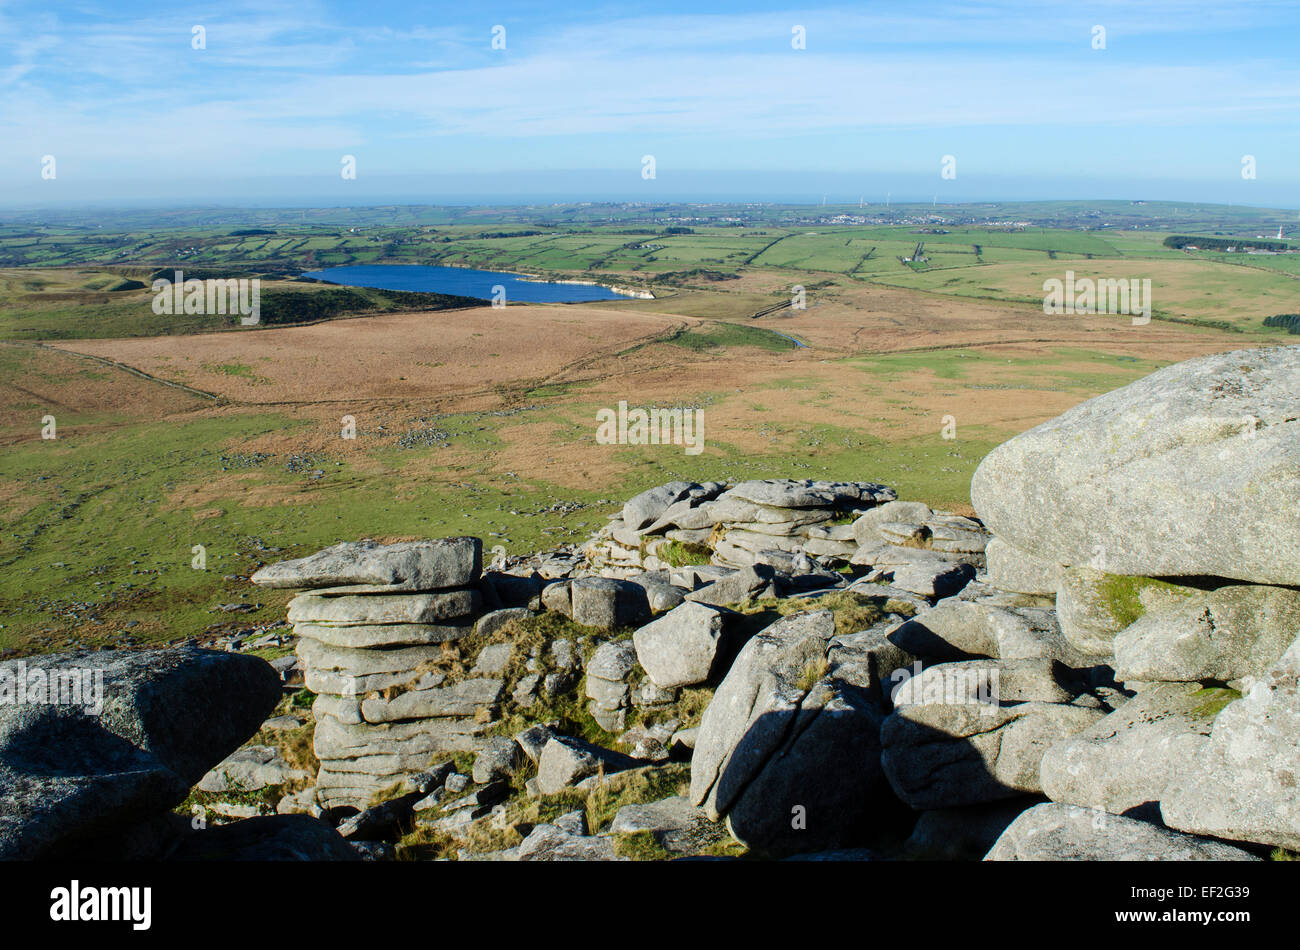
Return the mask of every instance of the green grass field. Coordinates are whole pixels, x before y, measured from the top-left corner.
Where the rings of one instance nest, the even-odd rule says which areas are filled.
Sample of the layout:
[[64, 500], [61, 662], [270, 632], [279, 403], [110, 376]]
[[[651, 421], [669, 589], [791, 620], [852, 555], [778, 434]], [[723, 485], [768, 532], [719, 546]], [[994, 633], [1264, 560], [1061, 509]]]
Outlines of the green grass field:
[[[655, 210], [563, 207], [470, 213], [467, 209], [374, 209], [241, 212], [220, 223], [213, 212], [173, 216], [118, 231], [61, 223], [0, 225], [0, 341], [0, 378], [10, 384], [0, 414], [0, 649], [46, 651], [77, 643], [172, 641], [278, 621], [287, 595], [253, 589], [245, 578], [256, 565], [347, 539], [474, 534], [519, 554], [586, 537], [635, 492], [666, 481], [788, 477], [878, 480], [937, 506], [965, 506], [972, 472], [989, 449], [1022, 428], [1042, 401], [1061, 406], [1123, 385], [1164, 365], [1154, 356], [1060, 344], [1017, 353], [943, 345], [942, 330], [927, 329], [915, 352], [879, 353], [852, 333], [874, 315], [852, 295], [874, 285], [966, 300], [1042, 302], [1042, 280], [1064, 274], [1151, 278], [1156, 315], [1182, 321], [1230, 324], [1237, 333], [1187, 326], [1178, 330], [1208, 349], [1290, 340], [1283, 328], [1262, 328], [1266, 315], [1294, 312], [1300, 256], [1183, 252], [1163, 247], [1165, 235], [1262, 228], [1265, 212], [1236, 209], [1163, 209], [1110, 202], [1107, 213], [1141, 228], [1089, 228], [1086, 204], [1056, 203], [990, 210], [1008, 220], [1042, 218], [1024, 227], [928, 224], [930, 209], [898, 209], [916, 220], [847, 226], [812, 218], [857, 213], [854, 208], [713, 208], [736, 221], [670, 229]], [[302, 269], [356, 262], [458, 264], [653, 286], [657, 299], [620, 301], [612, 307], [703, 319], [616, 355], [644, 365], [693, 366], [671, 389], [671, 399], [710, 411], [703, 455], [619, 445], [594, 457], [593, 411], [610, 400], [598, 382], [525, 378], [500, 390], [509, 411], [438, 412], [396, 403], [348, 449], [321, 448], [307, 411], [230, 406], [29, 342], [208, 332], [230, 325], [218, 317], [153, 315], [147, 285], [153, 271], [178, 266], [195, 276], [262, 274], [269, 324], [458, 304], [462, 302], [287, 281]], [[820, 340], [848, 341], [838, 351], [818, 350], [817, 334], [748, 318], [785, 301], [797, 283], [833, 302]], [[273, 359], [255, 355], [203, 364], [205, 372], [259, 387], [277, 378]], [[722, 381], [732, 358], [770, 367], [757, 376]], [[943, 441], [936, 420], [947, 410], [961, 414], [960, 440]], [[39, 418], [56, 410], [60, 437], [38, 439]], [[595, 466], [591, 478], [564, 480], [571, 457]], [[987, 422], [973, 421], [965, 408], [985, 400], [993, 408]], [[520, 426], [542, 450], [520, 456]], [[206, 549], [206, 568], [192, 567], [196, 544]], [[921, 244], [925, 260], [906, 261]]]

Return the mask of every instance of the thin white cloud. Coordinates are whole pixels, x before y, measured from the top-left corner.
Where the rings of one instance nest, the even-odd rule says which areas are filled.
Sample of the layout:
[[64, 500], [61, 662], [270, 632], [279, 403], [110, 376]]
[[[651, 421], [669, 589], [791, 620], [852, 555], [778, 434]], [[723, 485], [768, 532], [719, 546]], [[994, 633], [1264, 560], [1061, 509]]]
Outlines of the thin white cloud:
[[[8, 61], [0, 58], [0, 174], [31, 176], [33, 155], [58, 154], [65, 167], [142, 176], [227, 175], [326, 167], [341, 150], [370, 149], [374, 164], [392, 171], [423, 169], [431, 162], [416, 143], [429, 142], [439, 170], [457, 170], [456, 138], [551, 141], [572, 137], [570, 167], [583, 167], [582, 140], [598, 136], [693, 137], [712, 142], [781, 142], [795, 155], [800, 136], [982, 127], [1060, 128], [1145, 127], [1252, 122], [1294, 126], [1300, 115], [1300, 69], [1288, 62], [1240, 61], [1141, 64], [1084, 53], [1068, 58], [1043, 47], [1098, 20], [1114, 37], [1260, 25], [1295, 12], [1295, 5], [1265, 2], [1223, 7], [1166, 0], [1140, 6], [1103, 0], [1081, 12], [1075, 3], [942, 5], [921, 15], [827, 10], [798, 13], [632, 17], [560, 25], [538, 34], [508, 28], [509, 54], [487, 53], [487, 34], [463, 26], [415, 25], [403, 32], [381, 25], [346, 28], [315, 2], [246, 6], [208, 22], [208, 50], [190, 51], [188, 24], [205, 19], [182, 11], [158, 21], [70, 23], [43, 13], [18, 21], [0, 4], [0, 37], [10, 40]], [[788, 31], [795, 22], [809, 27], [809, 49], [791, 50]], [[1059, 147], [1070, 152], [1087, 144], [1066, 138]]]

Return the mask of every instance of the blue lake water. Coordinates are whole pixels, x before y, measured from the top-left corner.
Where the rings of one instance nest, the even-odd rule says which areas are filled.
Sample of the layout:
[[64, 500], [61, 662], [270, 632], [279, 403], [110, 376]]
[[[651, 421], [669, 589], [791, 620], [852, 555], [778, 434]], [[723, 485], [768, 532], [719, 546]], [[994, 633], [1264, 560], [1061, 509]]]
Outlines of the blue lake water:
[[336, 284], [389, 290], [431, 292], [466, 296], [491, 300], [494, 286], [504, 286], [506, 302], [577, 302], [628, 299], [605, 287], [592, 285], [556, 283], [528, 280], [514, 274], [454, 267], [410, 265], [352, 265], [307, 272], [303, 276]]

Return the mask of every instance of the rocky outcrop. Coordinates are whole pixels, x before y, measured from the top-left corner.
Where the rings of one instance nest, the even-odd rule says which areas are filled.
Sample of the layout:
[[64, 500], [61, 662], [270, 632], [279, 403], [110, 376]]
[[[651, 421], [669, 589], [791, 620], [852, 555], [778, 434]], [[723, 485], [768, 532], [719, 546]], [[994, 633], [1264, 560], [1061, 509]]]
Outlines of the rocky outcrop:
[[1279, 585], [1300, 585], [1300, 478], [1296, 478], [1300, 438], [1300, 347], [1282, 346], [1207, 356], [1169, 366], [1127, 386], [1089, 400], [995, 448], [981, 463], [971, 483], [971, 499], [984, 524], [1008, 544], [1050, 563], [1086, 566], [1111, 574], [1155, 577], [1208, 576]]
[[[977, 520], [931, 509], [920, 502], [898, 502], [892, 489], [875, 483], [768, 479], [733, 484], [676, 482], [647, 491], [628, 502], [621, 515], [585, 544], [586, 569], [602, 575], [637, 581], [664, 572], [672, 585], [686, 590], [685, 599], [720, 606], [814, 590], [847, 586], [851, 580], [837, 571], [847, 565], [863, 581], [887, 583], [932, 601], [958, 592], [983, 564], [988, 535]], [[671, 567], [683, 557], [711, 563]], [[650, 601], [656, 611], [674, 606], [658, 603], [652, 594]], [[558, 598], [550, 608], [570, 612]]]
[[759, 851], [776, 854], [822, 850], [855, 833], [868, 818], [885, 788], [880, 770], [879, 723], [883, 715], [858, 687], [828, 674], [827, 652], [835, 629], [831, 613], [816, 610], [781, 620], [757, 634], [741, 651], [704, 714], [692, 756], [691, 800], [713, 819], [726, 815], [729, 830], [738, 840]]
[[[96, 852], [99, 840], [134, 838], [131, 828], [150, 823], [180, 803], [208, 771], [254, 734], [280, 698], [280, 679], [264, 660], [189, 648], [143, 651], [118, 651], [38, 657], [0, 663], [0, 692], [7, 694], [0, 706], [0, 859], [67, 857]], [[136, 857], [162, 857], [175, 842], [170, 835], [156, 842], [157, 851]]]
[[316, 779], [317, 799], [324, 808], [366, 808], [374, 794], [407, 776], [423, 772], [437, 754], [477, 749], [504, 688], [502, 679], [483, 675], [449, 683], [441, 664], [445, 647], [471, 634], [483, 606], [480, 580], [482, 544], [474, 537], [380, 545], [368, 541], [338, 545], [306, 558], [268, 566], [253, 575], [254, 582], [274, 587], [312, 587], [289, 601], [289, 618], [299, 636], [297, 649], [307, 688], [316, 694], [314, 748], [321, 765]]

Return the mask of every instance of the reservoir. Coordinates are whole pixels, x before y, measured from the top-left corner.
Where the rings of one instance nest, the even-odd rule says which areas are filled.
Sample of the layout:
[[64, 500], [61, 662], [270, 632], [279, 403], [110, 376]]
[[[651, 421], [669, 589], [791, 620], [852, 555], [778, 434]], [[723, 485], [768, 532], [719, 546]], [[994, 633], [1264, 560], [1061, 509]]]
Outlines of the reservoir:
[[531, 279], [515, 274], [455, 267], [411, 265], [352, 265], [307, 272], [303, 276], [335, 284], [388, 290], [429, 292], [465, 296], [491, 300], [496, 286], [504, 287], [506, 302], [578, 302], [627, 299], [630, 295], [618, 293], [606, 287], [590, 284], [549, 282]]

